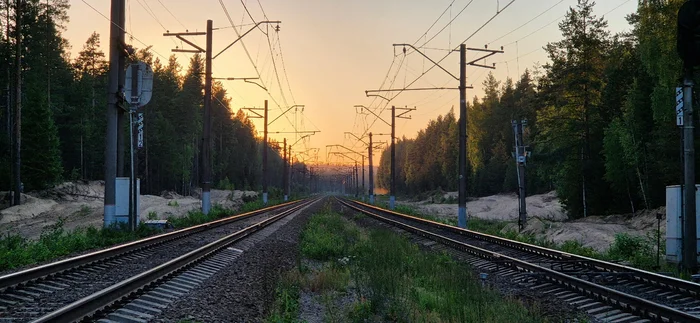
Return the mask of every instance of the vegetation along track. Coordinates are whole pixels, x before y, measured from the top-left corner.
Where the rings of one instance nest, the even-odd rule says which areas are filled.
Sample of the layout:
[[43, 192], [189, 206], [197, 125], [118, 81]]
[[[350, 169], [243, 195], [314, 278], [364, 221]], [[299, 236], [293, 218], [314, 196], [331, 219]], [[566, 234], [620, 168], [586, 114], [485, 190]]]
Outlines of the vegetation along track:
[[148, 238], [17, 272], [0, 277], [0, 322], [28, 322], [94, 293], [114, 285], [142, 272], [159, 267], [163, 263], [170, 261], [230, 234], [251, 226], [260, 225], [260, 221], [271, 219], [278, 214], [286, 214], [305, 205], [309, 201], [297, 201], [278, 205], [188, 228]]
[[598, 318], [614, 322], [635, 322], [640, 319], [657, 322], [700, 322], [700, 285], [695, 283], [626, 266], [576, 255], [480, 233], [394, 212], [351, 200], [340, 200], [342, 204], [383, 222], [445, 245], [468, 254], [467, 260], [478, 269], [495, 275], [506, 276], [515, 284], [558, 297]]

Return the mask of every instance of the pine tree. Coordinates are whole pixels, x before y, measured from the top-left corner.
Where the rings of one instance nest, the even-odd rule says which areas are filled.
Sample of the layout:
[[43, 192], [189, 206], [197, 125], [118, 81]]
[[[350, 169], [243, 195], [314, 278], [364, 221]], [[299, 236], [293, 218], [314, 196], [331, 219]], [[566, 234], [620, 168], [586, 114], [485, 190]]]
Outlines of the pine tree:
[[548, 153], [556, 156], [557, 164], [557, 188], [560, 197], [572, 214], [578, 216], [593, 213], [601, 214], [607, 211], [608, 184], [603, 180], [604, 164], [601, 155], [606, 113], [601, 105], [601, 91], [603, 87], [603, 71], [608, 42], [607, 22], [593, 14], [594, 3], [587, 0], [579, 0], [576, 8], [571, 8], [559, 26], [563, 37], [561, 41], [547, 44], [546, 49], [552, 62], [544, 66], [547, 73], [545, 84], [545, 107], [538, 115], [541, 138], [550, 142]]

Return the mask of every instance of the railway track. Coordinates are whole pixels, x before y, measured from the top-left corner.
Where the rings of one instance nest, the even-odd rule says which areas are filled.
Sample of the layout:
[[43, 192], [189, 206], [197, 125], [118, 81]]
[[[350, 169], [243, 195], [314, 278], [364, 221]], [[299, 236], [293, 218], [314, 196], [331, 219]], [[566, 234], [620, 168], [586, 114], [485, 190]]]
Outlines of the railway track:
[[[313, 203], [315, 199], [287, 203], [156, 236], [17, 272], [0, 277], [0, 322], [60, 322], [77, 320], [150, 283], [204, 258], [211, 258], [204, 272], [209, 272], [217, 265], [227, 264], [218, 257], [233, 260], [233, 256], [226, 257], [226, 252], [237, 252], [230, 250], [219, 250], [224, 246], [241, 239]], [[69, 307], [82, 301], [79, 307]], [[180, 294], [183, 289], [173, 290]], [[65, 308], [71, 308], [66, 315]], [[205, 275], [196, 278], [209, 277]]]
[[463, 254], [465, 259], [481, 272], [507, 279], [514, 284], [556, 297], [576, 307], [601, 321], [621, 323], [634, 322], [700, 322], [700, 284], [613, 263], [576, 255], [467, 230], [390, 211], [359, 202], [342, 199], [342, 204], [384, 223], [446, 246]]

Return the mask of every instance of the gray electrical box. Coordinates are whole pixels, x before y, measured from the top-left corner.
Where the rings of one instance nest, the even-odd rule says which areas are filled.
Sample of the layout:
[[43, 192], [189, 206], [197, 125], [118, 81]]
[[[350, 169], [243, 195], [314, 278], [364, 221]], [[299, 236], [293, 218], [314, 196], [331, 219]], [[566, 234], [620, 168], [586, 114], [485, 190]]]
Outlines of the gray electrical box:
[[[129, 193], [130, 177], [116, 177], [116, 192], [115, 223], [128, 223], [129, 209]], [[136, 220], [136, 227], [139, 223], [139, 219], [140, 215], [138, 210], [140, 205], [140, 179], [136, 179], [136, 187], [137, 191], [136, 198], [137, 211]]]
[[[683, 199], [681, 193], [680, 184], [666, 187], [666, 261], [672, 263], [680, 263], [682, 260], [682, 254], [683, 222], [681, 217], [682, 203]], [[700, 185], [696, 185], [696, 217], [700, 214], [700, 203], [697, 203], [700, 198]], [[698, 250], [700, 250], [700, 226], [697, 226], [696, 229], [698, 240], [697, 239]], [[700, 224], [700, 220], [696, 223]], [[700, 262], [700, 257], [697, 258]]]

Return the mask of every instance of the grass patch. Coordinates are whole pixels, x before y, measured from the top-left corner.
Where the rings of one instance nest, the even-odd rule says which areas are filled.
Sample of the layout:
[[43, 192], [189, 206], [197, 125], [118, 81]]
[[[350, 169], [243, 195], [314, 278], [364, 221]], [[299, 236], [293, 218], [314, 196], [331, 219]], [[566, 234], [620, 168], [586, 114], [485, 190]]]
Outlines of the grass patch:
[[265, 321], [272, 323], [285, 323], [298, 322], [299, 310], [299, 299], [301, 286], [303, 279], [303, 277], [299, 271], [291, 271], [282, 276], [275, 293], [275, 300], [272, 305], [272, 310], [267, 320]]
[[[365, 230], [330, 210], [325, 210], [313, 216], [301, 236], [301, 255], [307, 258], [322, 261], [323, 265], [311, 270], [301, 266], [286, 275], [295, 278], [293, 285], [284, 277], [278, 287], [277, 298], [267, 322], [298, 322], [299, 316], [298, 300], [289, 299], [301, 291], [313, 292], [325, 308], [325, 321], [338, 322], [543, 322], [543, 317], [526, 308], [519, 300], [504, 298], [495, 291], [484, 289], [469, 267], [453, 260], [447, 255], [424, 252], [406, 238], [387, 230]], [[349, 293], [353, 296], [354, 301], [340, 307], [335, 298]]]
[[334, 214], [328, 210], [317, 214], [311, 218], [306, 228], [302, 233], [301, 240], [301, 251], [302, 255], [310, 259], [325, 261], [336, 259], [349, 255], [357, 242], [360, 238], [360, 233], [357, 227], [351, 226], [349, 221]]
[[[75, 253], [98, 248], [103, 248], [144, 238], [160, 232], [141, 224], [135, 232], [130, 232], [125, 224], [108, 228], [80, 227], [69, 231], [64, 229], [64, 219], [60, 219], [57, 223], [45, 228], [38, 240], [29, 240], [17, 234], [10, 234], [0, 237], [0, 270], [5, 270], [33, 264], [48, 261]], [[222, 218], [255, 210], [264, 207], [262, 201], [252, 201], [245, 204], [237, 211], [225, 209], [218, 205], [214, 206], [207, 216], [197, 210], [190, 211], [185, 217], [172, 217], [168, 218], [175, 228], [183, 228], [205, 223]], [[90, 212], [89, 206], [85, 205], [78, 212]], [[282, 203], [278, 200], [270, 201], [269, 206]], [[149, 214], [147, 218], [151, 219], [156, 214]]]
[[46, 228], [38, 240], [29, 240], [18, 235], [7, 235], [0, 238], [0, 271], [51, 260], [77, 252], [98, 248], [102, 248], [143, 238], [154, 234], [156, 231], [141, 224], [135, 232], [126, 230], [126, 225], [121, 227], [103, 228], [88, 227], [67, 231], [63, 228], [63, 219], [59, 219], [57, 223]]

